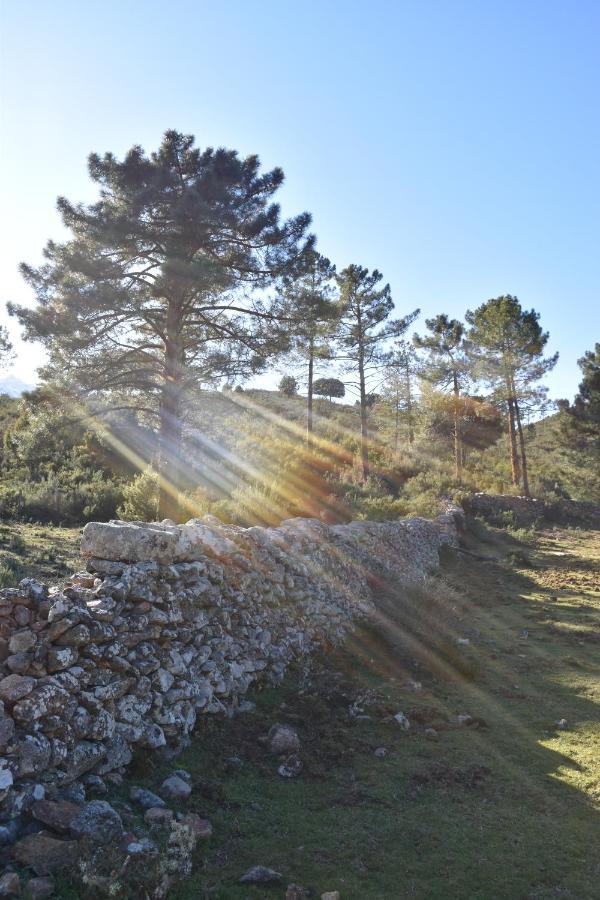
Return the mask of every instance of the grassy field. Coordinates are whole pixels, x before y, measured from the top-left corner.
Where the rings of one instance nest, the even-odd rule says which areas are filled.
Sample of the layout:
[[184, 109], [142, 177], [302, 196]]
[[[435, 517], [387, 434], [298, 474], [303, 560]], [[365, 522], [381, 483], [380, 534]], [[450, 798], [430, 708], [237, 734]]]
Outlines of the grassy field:
[[[564, 529], [520, 535], [521, 540], [475, 521], [461, 553], [447, 555], [440, 574], [418, 590], [403, 591], [381, 586], [378, 621], [358, 630], [342, 651], [317, 654], [306, 671], [290, 672], [282, 685], [255, 694], [256, 711], [228, 720], [203, 719], [190, 746], [175, 764], [193, 773], [194, 793], [180, 808], [194, 810], [211, 819], [215, 835], [198, 856], [193, 876], [168, 894], [172, 900], [282, 898], [289, 882], [310, 888], [316, 898], [325, 890], [339, 890], [342, 900], [394, 900], [398, 898], [523, 898], [573, 900], [600, 897], [599, 813], [600, 809], [600, 644], [600, 533]], [[261, 741], [273, 722], [289, 722], [301, 735], [303, 770], [297, 778], [283, 779]], [[134, 763], [126, 786], [107, 799], [125, 799], [131, 782], [155, 788], [169, 769], [146, 755]], [[37, 575], [44, 572], [47, 541], [60, 537], [61, 565], [73, 559], [75, 533], [40, 528], [36, 533]], [[241, 873], [254, 864], [270, 866], [284, 875], [280, 885], [252, 887], [237, 884]], [[63, 879], [57, 895], [65, 900], [82, 896], [78, 888]], [[405, 733], [392, 716], [402, 710], [412, 726]], [[471, 715], [471, 724], [460, 725], [458, 715]], [[373, 752], [382, 746], [388, 752], [381, 758]]]
[[33, 577], [45, 581], [57, 581], [74, 572], [80, 566], [79, 553], [79, 543], [82, 529], [78, 527], [67, 528], [48, 525], [38, 525], [19, 523], [0, 522], [0, 587], [14, 587], [23, 577]]

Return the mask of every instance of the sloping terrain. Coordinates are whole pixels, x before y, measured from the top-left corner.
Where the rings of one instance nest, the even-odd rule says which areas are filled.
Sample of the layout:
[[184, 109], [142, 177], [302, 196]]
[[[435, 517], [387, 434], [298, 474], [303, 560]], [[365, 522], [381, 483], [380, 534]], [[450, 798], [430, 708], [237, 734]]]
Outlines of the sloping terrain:
[[[206, 898], [283, 898], [290, 882], [304, 887], [310, 897], [338, 889], [342, 900], [386, 900], [394, 898], [578, 898], [600, 897], [600, 860], [597, 841], [600, 806], [600, 594], [599, 589], [600, 533], [575, 530], [543, 531], [523, 543], [475, 521], [462, 552], [448, 554], [441, 572], [421, 589], [406, 591], [380, 586], [378, 621], [360, 629], [341, 651], [326, 650], [305, 670], [289, 674], [282, 684], [253, 696], [257, 708], [229, 720], [209, 719], [201, 723], [189, 748], [170, 767], [146, 756], [133, 766], [120, 797], [126, 801], [131, 783], [155, 789], [174, 764], [188, 770], [194, 779], [191, 797], [176, 808], [195, 811], [212, 820], [214, 835], [197, 859], [192, 876], [168, 894], [175, 900]], [[290, 779], [277, 773], [282, 760], [268, 753], [263, 738], [274, 722], [290, 724], [300, 735], [302, 771]], [[265, 865], [283, 874], [280, 883], [256, 886], [238, 884], [240, 876], [252, 865]], [[80, 896], [79, 889], [63, 880], [58, 894], [66, 899]], [[410, 723], [408, 731], [394, 716], [401, 711]], [[133, 883], [129, 895], [145, 897]]]

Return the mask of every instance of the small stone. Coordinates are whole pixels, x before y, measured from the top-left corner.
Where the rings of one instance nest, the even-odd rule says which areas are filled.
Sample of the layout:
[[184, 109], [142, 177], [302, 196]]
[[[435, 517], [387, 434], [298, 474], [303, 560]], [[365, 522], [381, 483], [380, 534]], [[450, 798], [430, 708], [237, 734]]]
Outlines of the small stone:
[[26, 595], [28, 599], [37, 603], [41, 602], [48, 597], [48, 587], [43, 583], [31, 578], [27, 578], [20, 581], [19, 586], [19, 590]]
[[431, 727], [424, 728], [424, 735], [428, 740], [435, 741], [439, 741], [440, 736], [437, 730]]
[[382, 759], [386, 756], [388, 752], [386, 748], [384, 747], [379, 747], [374, 750], [374, 753], [375, 757]]
[[57, 648], [53, 647], [49, 649], [46, 664], [47, 670], [52, 673], [63, 671], [72, 666], [77, 662], [79, 654], [77, 650], [73, 647], [68, 646], [63, 648]]
[[17, 674], [13, 674], [3, 678], [0, 682], [0, 700], [6, 703], [15, 703], [30, 694], [36, 682], [34, 678]]
[[83, 780], [86, 788], [91, 790], [94, 793], [103, 795], [108, 793], [108, 789], [104, 780], [100, 776], [93, 774], [85, 776]]
[[468, 714], [459, 714], [457, 717], [457, 721], [460, 726], [464, 727], [468, 727], [472, 726], [475, 722], [474, 717]]
[[340, 900], [340, 891], [329, 891], [321, 894], [321, 900]]
[[98, 844], [107, 844], [119, 839], [123, 832], [123, 824], [120, 816], [108, 802], [101, 800], [93, 800], [87, 804], [71, 822], [71, 833], [78, 838], [85, 837]]
[[462, 646], [468, 646], [470, 643], [470, 639], [466, 638], [457, 638], [456, 641], [457, 645]]
[[12, 635], [9, 642], [9, 649], [11, 653], [26, 653], [32, 649], [37, 644], [37, 637], [30, 629], [18, 632]]
[[164, 780], [159, 790], [162, 797], [168, 800], [185, 800], [190, 796], [192, 788], [190, 784], [182, 778], [177, 775], [172, 775]]
[[131, 800], [139, 804], [142, 808], [146, 810], [159, 807], [165, 807], [165, 801], [156, 794], [149, 790], [139, 787], [134, 786], [130, 790], [129, 796]]
[[0, 898], [19, 897], [21, 893], [21, 886], [18, 874], [14, 872], [7, 872], [0, 877]]
[[182, 818], [182, 823], [189, 827], [196, 840], [206, 841], [212, 836], [213, 830], [212, 825], [209, 820], [202, 818], [197, 813], [188, 813]]
[[172, 810], [167, 809], [163, 807], [154, 807], [147, 809], [144, 815], [144, 821], [151, 827], [155, 826], [158, 827], [169, 825], [173, 818], [173, 814]]
[[402, 712], [398, 712], [394, 717], [395, 721], [399, 724], [403, 731], [408, 732], [411, 727], [410, 722], [406, 715]]
[[54, 882], [51, 878], [45, 877], [38, 877], [29, 880], [27, 884], [27, 897], [31, 900], [44, 900], [54, 894], [55, 888]]
[[128, 855], [135, 856], [154, 855], [157, 851], [157, 846], [153, 842], [146, 838], [134, 841], [133, 841], [128, 844], [126, 848]]
[[413, 692], [420, 692], [422, 689], [422, 683], [412, 679], [408, 679], [403, 685], [404, 689]]
[[41, 876], [50, 874], [58, 870], [74, 864], [78, 855], [78, 846], [77, 841], [67, 841], [58, 839], [44, 832], [28, 835], [17, 842], [14, 846], [12, 852], [15, 859], [23, 865], [31, 867], [37, 875]]
[[300, 747], [300, 741], [297, 732], [288, 725], [276, 723], [271, 727], [267, 736], [267, 743], [269, 751], [274, 754], [293, 753], [299, 751]]
[[278, 773], [281, 777], [288, 778], [296, 777], [302, 771], [303, 765], [302, 761], [297, 754], [293, 753], [288, 756], [284, 762], [278, 768]]
[[192, 781], [192, 777], [190, 773], [186, 770], [180, 769], [175, 769], [172, 774], [184, 780], [190, 785]]
[[244, 873], [239, 880], [240, 883], [253, 884], [262, 884], [280, 882], [283, 878], [282, 874], [268, 867], [257, 865], [249, 869]]
[[286, 890], [285, 900], [304, 900], [308, 897], [311, 896], [310, 892], [299, 885], [295, 884], [289, 884]]
[[555, 722], [557, 728], [561, 730], [567, 730], [568, 728], [568, 721], [564, 718], [562, 718]]

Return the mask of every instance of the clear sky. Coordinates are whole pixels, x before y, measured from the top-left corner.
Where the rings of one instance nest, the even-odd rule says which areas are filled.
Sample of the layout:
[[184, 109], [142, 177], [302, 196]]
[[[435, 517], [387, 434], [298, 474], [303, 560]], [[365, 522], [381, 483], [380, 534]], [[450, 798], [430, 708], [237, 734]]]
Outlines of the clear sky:
[[[154, 150], [167, 127], [195, 134], [200, 145], [235, 147], [242, 153], [258, 152], [265, 166], [282, 165], [287, 176], [281, 199], [285, 214], [310, 210], [321, 249], [340, 267], [352, 262], [379, 268], [391, 285], [399, 314], [419, 306], [427, 316], [444, 310], [457, 317], [492, 296], [510, 292], [538, 310], [561, 360], [549, 382], [554, 397], [573, 395], [580, 375], [575, 361], [600, 338], [600, 53], [600, 0], [468, 0], [362, 0], [230, 0], [226, 3], [201, 0], [1, 0], [1, 307], [9, 299], [28, 303], [32, 297], [17, 272], [18, 261], [37, 262], [47, 237], [62, 237], [54, 200], [61, 193], [76, 201], [94, 198], [85, 168], [89, 151], [124, 153], [134, 142]], [[31, 382], [41, 358], [39, 348], [20, 344], [15, 374]]]

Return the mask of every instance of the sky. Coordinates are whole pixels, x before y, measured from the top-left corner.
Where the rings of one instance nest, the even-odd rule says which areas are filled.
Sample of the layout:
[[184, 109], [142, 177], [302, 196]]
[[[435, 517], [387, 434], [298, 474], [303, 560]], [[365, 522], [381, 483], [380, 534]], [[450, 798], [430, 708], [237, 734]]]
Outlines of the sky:
[[552, 397], [572, 397], [580, 380], [576, 360], [600, 338], [600, 115], [600, 2], [591, 0], [568, 3], [551, 0], [371, 0], [367, 3], [350, 0], [228, 0], [227, 4], [194, 0], [52, 0], [0, 0], [0, 321], [9, 326], [18, 355], [11, 374], [31, 383], [44, 354], [39, 346], [19, 342], [17, 324], [6, 316], [5, 302], [34, 303], [16, 268], [21, 260], [38, 264], [47, 238], [65, 239], [56, 208], [57, 195], [88, 202], [96, 196], [85, 167], [89, 151], [123, 153], [135, 143], [153, 151], [167, 127], [194, 134], [200, 146], [224, 146], [259, 155], [265, 167], [282, 166], [287, 178], [279, 198], [286, 216], [310, 210], [319, 248], [341, 268], [351, 262], [379, 269], [390, 284], [399, 316], [419, 306], [424, 318], [443, 311], [459, 318], [489, 298], [510, 292], [541, 313], [542, 326], [550, 332], [549, 351], [560, 351], [560, 362], [547, 380]]

